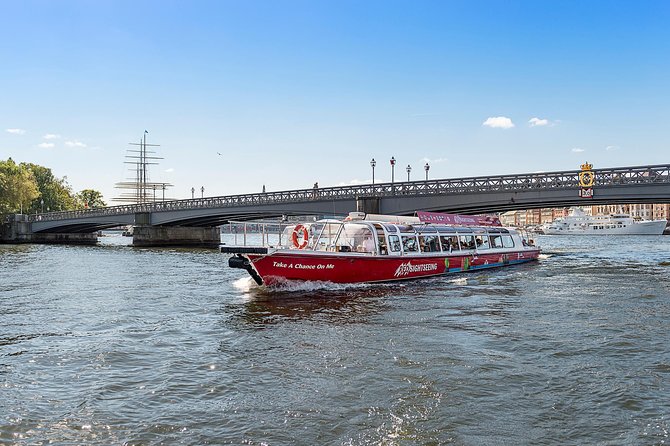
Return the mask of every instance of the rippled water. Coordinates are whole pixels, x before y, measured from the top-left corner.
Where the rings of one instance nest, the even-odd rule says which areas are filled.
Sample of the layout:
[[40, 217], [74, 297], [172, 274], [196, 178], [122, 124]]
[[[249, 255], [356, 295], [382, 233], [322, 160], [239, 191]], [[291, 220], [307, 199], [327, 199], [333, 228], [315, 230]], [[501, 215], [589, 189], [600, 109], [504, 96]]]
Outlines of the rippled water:
[[299, 286], [270, 293], [256, 287], [243, 271], [227, 269], [226, 255], [207, 250], [130, 248], [123, 237], [105, 237], [99, 247], [0, 245], [0, 444], [230, 444], [267, 445], [301, 444], [370, 445], [667, 444], [670, 427], [670, 237], [538, 238], [546, 253], [538, 263], [385, 286]]

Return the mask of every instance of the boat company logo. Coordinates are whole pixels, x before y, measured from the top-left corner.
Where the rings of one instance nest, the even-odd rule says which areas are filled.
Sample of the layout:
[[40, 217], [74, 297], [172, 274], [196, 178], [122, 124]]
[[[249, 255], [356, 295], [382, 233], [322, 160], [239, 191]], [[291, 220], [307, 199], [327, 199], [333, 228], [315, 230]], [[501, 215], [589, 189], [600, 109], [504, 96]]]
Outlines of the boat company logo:
[[435, 271], [438, 269], [438, 265], [436, 263], [424, 264], [418, 264], [414, 265], [410, 261], [401, 264], [395, 271], [394, 277], [403, 277], [416, 272], [426, 272]]

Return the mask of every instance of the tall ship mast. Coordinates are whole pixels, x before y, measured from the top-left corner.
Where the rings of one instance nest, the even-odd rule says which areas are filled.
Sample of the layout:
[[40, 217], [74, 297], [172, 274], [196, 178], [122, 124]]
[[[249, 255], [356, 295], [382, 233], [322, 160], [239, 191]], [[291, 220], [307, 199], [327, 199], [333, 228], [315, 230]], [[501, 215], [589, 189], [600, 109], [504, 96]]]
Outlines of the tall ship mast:
[[125, 190], [119, 196], [112, 199], [112, 201], [128, 204], [141, 204], [159, 201], [172, 200], [165, 197], [165, 190], [173, 185], [171, 183], [150, 181], [149, 170], [148, 166], [153, 165], [159, 165], [156, 161], [164, 158], [156, 156], [156, 152], [148, 149], [148, 147], [160, 147], [160, 144], [147, 144], [147, 133], [146, 129], [139, 143], [128, 143], [132, 146], [137, 148], [128, 149], [125, 157], [126, 161], [124, 163], [132, 166], [128, 169], [134, 173], [134, 178], [129, 178], [125, 181], [119, 182], [115, 184], [115, 188]]

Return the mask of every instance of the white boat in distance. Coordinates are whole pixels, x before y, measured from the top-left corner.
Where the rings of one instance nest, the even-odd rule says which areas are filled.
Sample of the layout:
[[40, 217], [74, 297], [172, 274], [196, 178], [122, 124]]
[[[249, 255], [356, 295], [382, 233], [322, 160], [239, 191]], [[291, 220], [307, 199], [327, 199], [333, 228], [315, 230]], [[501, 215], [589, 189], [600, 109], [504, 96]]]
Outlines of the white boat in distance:
[[543, 225], [542, 229], [544, 234], [551, 235], [662, 235], [667, 224], [667, 220], [650, 220], [648, 221], [635, 219], [626, 214], [616, 214], [591, 216], [584, 213], [581, 209], [573, 208], [568, 216], [558, 218], [551, 223]]

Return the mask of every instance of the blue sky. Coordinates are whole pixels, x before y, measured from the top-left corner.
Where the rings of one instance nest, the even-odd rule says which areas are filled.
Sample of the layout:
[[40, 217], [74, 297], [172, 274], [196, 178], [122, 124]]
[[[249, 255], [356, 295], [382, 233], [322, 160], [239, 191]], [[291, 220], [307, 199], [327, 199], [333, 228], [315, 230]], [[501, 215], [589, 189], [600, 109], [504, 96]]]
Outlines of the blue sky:
[[129, 142], [138, 142], [146, 128], [163, 161], [150, 169], [151, 179], [175, 184], [168, 196], [187, 199], [192, 188], [205, 187], [205, 195], [219, 195], [276, 190], [352, 184], [371, 182], [370, 158], [377, 159], [376, 182], [390, 181], [390, 156], [397, 158], [396, 180], [406, 180], [406, 164], [413, 166], [412, 179], [423, 178], [423, 164], [431, 163], [430, 178], [576, 169], [586, 160], [599, 167], [669, 163], [668, 128], [670, 113], [670, 1], [572, 1], [214, 1], [0, 1], [0, 157], [50, 166], [57, 176], [66, 176], [75, 190], [94, 187], [110, 199], [120, 193], [113, 185], [132, 176], [123, 163]]

